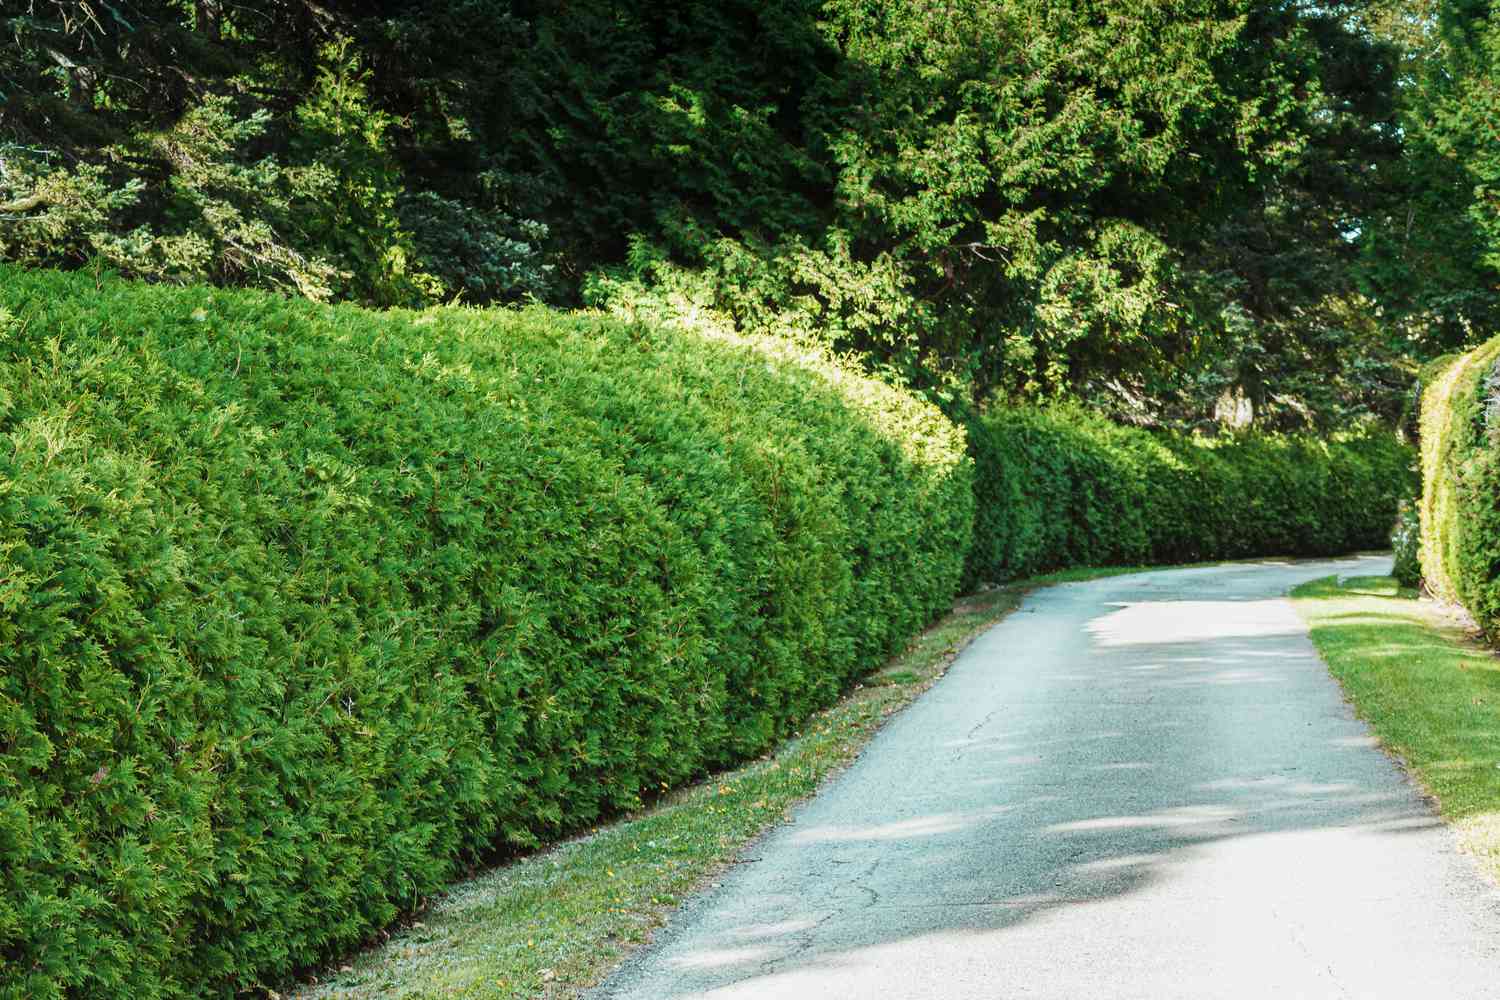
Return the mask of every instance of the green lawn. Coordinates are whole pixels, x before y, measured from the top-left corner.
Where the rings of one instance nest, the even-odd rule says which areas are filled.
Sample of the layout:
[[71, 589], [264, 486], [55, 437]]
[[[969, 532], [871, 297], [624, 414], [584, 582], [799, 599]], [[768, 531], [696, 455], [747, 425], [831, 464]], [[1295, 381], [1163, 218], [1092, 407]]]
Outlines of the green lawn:
[[983, 630], [1014, 608], [1026, 591], [1040, 585], [1139, 571], [1116, 568], [1065, 571], [966, 597], [950, 614], [836, 705], [812, 718], [799, 737], [768, 758], [668, 795], [650, 809], [576, 839], [490, 871], [451, 889], [377, 947], [366, 950], [290, 993], [297, 1000], [366, 1000], [370, 998], [463, 997], [467, 998], [572, 997], [597, 982], [634, 947], [645, 941], [679, 901], [733, 861], [746, 844], [780, 819], [830, 775], [850, 763], [888, 716], [906, 705], [942, 675], [958, 652]]
[[1464, 629], [1437, 605], [1400, 589], [1392, 578], [1368, 577], [1337, 581], [1332, 578], [1312, 582], [1293, 591], [1299, 611], [1311, 626], [1313, 641], [1358, 712], [1388, 750], [1399, 757], [1436, 800], [1443, 816], [1455, 824], [1464, 848], [1479, 857], [1490, 876], [1500, 878], [1500, 657], [1471, 639]]

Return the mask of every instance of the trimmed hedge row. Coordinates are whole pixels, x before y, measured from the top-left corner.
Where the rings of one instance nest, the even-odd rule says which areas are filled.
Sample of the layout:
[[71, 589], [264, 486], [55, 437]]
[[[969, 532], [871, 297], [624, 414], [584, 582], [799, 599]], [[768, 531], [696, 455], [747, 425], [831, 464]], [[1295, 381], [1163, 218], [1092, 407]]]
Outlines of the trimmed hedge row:
[[171, 289], [0, 268], [0, 584], [0, 998], [224, 996], [356, 944], [498, 841], [526, 845], [637, 803], [639, 794], [765, 750], [952, 603], [972, 529], [973, 490], [962, 432], [924, 402], [776, 344], [678, 334], [552, 312], [383, 314], [203, 288]]
[[1420, 447], [1423, 476], [1420, 512], [1420, 559], [1423, 582], [1433, 594], [1464, 605], [1492, 642], [1500, 640], [1500, 341], [1499, 337], [1463, 355], [1443, 359], [1423, 370], [1420, 404]]
[[1078, 411], [1021, 409], [970, 421], [967, 435], [931, 406], [825, 358], [776, 342], [541, 311], [378, 313], [205, 288], [174, 289], [0, 268], [0, 726], [0, 999], [229, 996], [351, 947], [498, 844], [530, 845], [639, 802], [639, 795], [765, 751], [949, 606], [962, 581], [1000, 580], [1060, 566], [1333, 551], [1380, 543], [1407, 478], [1405, 453], [1388, 438], [1240, 438], [1209, 445], [1118, 427]]
[[1016, 408], [967, 421], [976, 470], [975, 540], [966, 571], [966, 584], [1009, 579], [1061, 567], [1174, 563], [1266, 555], [1319, 555], [1385, 547], [1398, 502], [1415, 490], [1411, 452], [1388, 432], [1341, 435], [1327, 440], [1301, 436], [1247, 435], [1208, 440], [1121, 426], [1074, 408]]

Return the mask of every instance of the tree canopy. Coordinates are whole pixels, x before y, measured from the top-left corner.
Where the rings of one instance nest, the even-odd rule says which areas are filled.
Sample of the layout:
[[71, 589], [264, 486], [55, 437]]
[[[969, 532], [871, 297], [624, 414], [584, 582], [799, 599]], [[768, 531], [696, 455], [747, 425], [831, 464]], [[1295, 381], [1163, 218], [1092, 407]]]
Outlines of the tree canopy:
[[741, 327], [818, 338], [951, 403], [1075, 396], [1137, 421], [1191, 423], [1244, 410], [1271, 424], [1329, 424], [1367, 413], [1394, 416], [1414, 361], [1473, 339], [1494, 325], [1500, 246], [1500, 148], [1494, 141], [1500, 23], [1485, 0], [1387, 0], [1316, 4], [1291, 0], [788, 0], [312, 2], [308, 0], [4, 0], [0, 90], [0, 258], [50, 266], [103, 266], [155, 281], [207, 280], [380, 305], [541, 302], [675, 313], [709, 311]]

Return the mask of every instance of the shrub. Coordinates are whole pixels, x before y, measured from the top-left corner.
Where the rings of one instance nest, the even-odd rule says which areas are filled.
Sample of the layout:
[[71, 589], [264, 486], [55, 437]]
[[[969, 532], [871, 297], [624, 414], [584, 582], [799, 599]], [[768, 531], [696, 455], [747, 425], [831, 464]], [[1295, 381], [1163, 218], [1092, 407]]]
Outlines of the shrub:
[[544, 223], [514, 218], [502, 210], [482, 208], [425, 191], [403, 196], [398, 203], [402, 225], [410, 234], [414, 260], [420, 271], [438, 283], [441, 299], [471, 302], [512, 302], [529, 298], [541, 301], [554, 294], [556, 278], [554, 265], [547, 263], [541, 247], [549, 233]]
[[529, 844], [638, 803], [640, 794], [765, 749], [951, 603], [972, 528], [972, 484], [962, 434], [930, 406], [816, 356], [741, 337], [697, 336], [586, 316], [446, 310], [381, 313], [202, 288], [174, 289], [0, 269], [0, 433], [0, 780], [0, 996], [8, 998], [225, 996], [354, 945], [497, 843]]
[[1424, 370], [1421, 404], [1420, 446], [1423, 476], [1421, 507], [1421, 572], [1426, 587], [1438, 597], [1459, 603], [1467, 609], [1492, 642], [1500, 637], [1500, 505], [1495, 500], [1500, 496], [1500, 338], [1496, 338], [1470, 352]]
[[1388, 433], [1349, 434], [1326, 440], [1295, 436], [1243, 435], [1211, 440], [1125, 427], [1079, 409], [1022, 407], [971, 417], [967, 423], [976, 469], [975, 539], [966, 571], [966, 582], [997, 581], [1068, 566], [1170, 563], [1264, 555], [1322, 555], [1384, 545], [1398, 499], [1413, 489], [1409, 451]]
[[1398, 511], [1397, 519], [1391, 534], [1391, 546], [1394, 558], [1392, 576], [1404, 587], [1415, 588], [1421, 585], [1420, 544], [1420, 501], [1403, 501]]

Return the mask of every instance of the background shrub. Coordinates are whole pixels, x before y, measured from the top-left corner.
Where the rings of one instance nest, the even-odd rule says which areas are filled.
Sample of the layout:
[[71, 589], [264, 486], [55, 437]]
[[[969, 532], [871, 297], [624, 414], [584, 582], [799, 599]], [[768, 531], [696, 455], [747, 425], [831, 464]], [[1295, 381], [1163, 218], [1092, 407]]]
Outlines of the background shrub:
[[1068, 566], [1170, 563], [1265, 555], [1323, 555], [1385, 546], [1398, 499], [1414, 489], [1410, 452], [1386, 431], [1332, 436], [1244, 435], [1210, 440], [1121, 426], [1079, 408], [1008, 408], [967, 420], [976, 467], [975, 539], [966, 570], [967, 584], [1003, 580]]
[[1422, 580], [1420, 558], [1420, 501], [1403, 501], [1398, 511], [1397, 519], [1391, 534], [1391, 546], [1394, 558], [1392, 575], [1402, 586], [1413, 588], [1420, 586]]
[[0, 997], [226, 995], [357, 943], [497, 841], [526, 845], [639, 802], [639, 794], [766, 748], [949, 605], [959, 582], [974, 500], [962, 433], [928, 405], [813, 356], [739, 338], [697, 336], [545, 311], [381, 313], [199, 288], [173, 289], [3, 269], [0, 303], [0, 633]]

